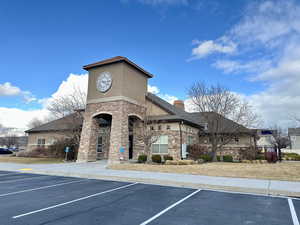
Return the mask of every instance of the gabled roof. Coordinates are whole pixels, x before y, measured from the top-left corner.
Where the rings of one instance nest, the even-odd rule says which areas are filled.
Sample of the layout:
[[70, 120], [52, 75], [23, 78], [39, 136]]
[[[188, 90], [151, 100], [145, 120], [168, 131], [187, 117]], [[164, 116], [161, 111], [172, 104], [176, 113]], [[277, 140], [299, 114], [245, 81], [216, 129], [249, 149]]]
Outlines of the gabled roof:
[[203, 124], [196, 118], [191, 116], [191, 114], [186, 112], [183, 110], [171, 104], [159, 97], [153, 94], [148, 92], [146, 98], [147, 99], [151, 102], [169, 113], [170, 113], [170, 115], [152, 116], [149, 118], [155, 120], [175, 121], [183, 121], [190, 124], [191, 125], [199, 127], [203, 127]]
[[288, 128], [288, 135], [290, 136], [291, 135], [296, 136], [300, 136], [300, 127], [298, 128]]
[[111, 64], [120, 62], [124, 62], [132, 66], [136, 69], [143, 73], [145, 75], [149, 78], [152, 78], [153, 76], [153, 75], [136, 64], [128, 59], [128, 58], [121, 56], [117, 56], [112, 58], [111, 58], [97, 62], [83, 66], [83, 69], [88, 70], [92, 68], [101, 66]]
[[[221, 115], [214, 112], [196, 112], [192, 113], [189, 113], [190, 115], [196, 119], [196, 118], [203, 124], [213, 125], [212, 123], [210, 124], [210, 121], [212, 121], [216, 119], [219, 121], [217, 126], [219, 126], [219, 127], [215, 129], [223, 132], [228, 133], [237, 133], [235, 132], [242, 133], [248, 133], [255, 134], [256, 132], [249, 129], [240, 124], [237, 123], [232, 120], [228, 119]], [[208, 125], [208, 131], [206, 132], [210, 132], [210, 129]]]
[[[216, 113], [212, 112], [205, 112], [201, 113], [197, 112], [193, 113], [190, 113], [178, 108], [157, 96], [151, 93], [147, 93], [146, 99], [164, 110], [170, 114], [167, 115], [150, 116], [150, 120], [157, 121], [183, 122], [190, 125], [198, 128], [202, 128], [210, 121], [217, 117], [221, 116], [222, 120], [221, 124], [225, 127], [224, 131], [228, 132], [232, 132], [233, 128], [240, 133], [253, 133], [251, 130], [224, 117]], [[82, 125], [83, 121], [78, 119], [78, 117], [76, 113], [69, 115], [42, 125], [38, 127], [25, 131], [26, 133], [39, 132], [59, 131], [63, 131], [70, 130]]]
[[49, 122], [41, 125], [41, 126], [36, 127], [25, 131], [27, 133], [40, 132], [59, 131], [64, 131], [73, 129], [82, 125], [82, 121], [81, 120], [78, 116], [77, 113], [73, 113], [62, 118], [55, 120]]

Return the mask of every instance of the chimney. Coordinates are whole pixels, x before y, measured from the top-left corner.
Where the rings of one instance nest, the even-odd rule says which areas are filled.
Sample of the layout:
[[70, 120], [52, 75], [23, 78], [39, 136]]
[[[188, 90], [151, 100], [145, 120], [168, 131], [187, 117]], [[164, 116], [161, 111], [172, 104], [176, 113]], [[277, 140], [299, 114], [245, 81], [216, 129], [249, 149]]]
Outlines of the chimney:
[[183, 101], [181, 100], [175, 100], [173, 104], [174, 106], [183, 110], [184, 112], [185, 110], [185, 106]]

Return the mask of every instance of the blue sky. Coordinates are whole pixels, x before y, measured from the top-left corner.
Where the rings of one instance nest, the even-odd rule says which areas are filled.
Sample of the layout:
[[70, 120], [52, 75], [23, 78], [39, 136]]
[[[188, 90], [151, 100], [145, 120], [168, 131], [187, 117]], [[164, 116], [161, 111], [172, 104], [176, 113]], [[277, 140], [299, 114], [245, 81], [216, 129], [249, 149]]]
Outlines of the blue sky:
[[[234, 91], [249, 98], [269, 124], [287, 120], [281, 110], [281, 119], [272, 116], [280, 108], [294, 106], [294, 100], [287, 105], [273, 105], [267, 107], [273, 110], [266, 111], [266, 104], [284, 98], [289, 101], [299, 94], [295, 91], [277, 97], [278, 91], [286, 87], [278, 87], [278, 83], [297, 84], [291, 89], [296, 90], [300, 87], [300, 79], [296, 79], [299, 71], [282, 71], [281, 65], [288, 61], [297, 61], [300, 51], [292, 58], [286, 53], [288, 49], [298, 50], [298, 43], [300, 27], [298, 23], [287, 29], [285, 25], [298, 18], [299, 1], [269, 1], [235, 0], [227, 1], [217, 0], [147, 0], [57, 1], [12, 0], [0, 2], [0, 25], [1, 29], [0, 42], [0, 123], [9, 126], [16, 126], [16, 123], [8, 122], [13, 119], [5, 116], [12, 110], [24, 111], [38, 115], [38, 110], [44, 110], [43, 100], [49, 98], [58, 91], [59, 86], [72, 74], [84, 74], [83, 65], [118, 55], [126, 56], [156, 76], [149, 81], [150, 85], [158, 87], [162, 96], [174, 96], [185, 100], [187, 89], [194, 81], [205, 81], [212, 84], [220, 83]], [[283, 79], [278, 81], [275, 69], [280, 69]], [[255, 15], [258, 21], [252, 20]], [[261, 98], [265, 101], [257, 103]], [[25, 120], [29, 120], [31, 116], [27, 116]], [[293, 110], [299, 110], [298, 105]], [[283, 8], [279, 13], [278, 7]]]

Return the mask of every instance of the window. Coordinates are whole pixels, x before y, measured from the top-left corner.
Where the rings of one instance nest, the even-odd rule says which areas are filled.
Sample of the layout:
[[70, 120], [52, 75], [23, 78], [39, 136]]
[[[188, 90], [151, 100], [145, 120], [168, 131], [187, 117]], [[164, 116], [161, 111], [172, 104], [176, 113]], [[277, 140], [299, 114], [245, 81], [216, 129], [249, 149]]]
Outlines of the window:
[[167, 125], [166, 129], [169, 130], [171, 129], [170, 125]]
[[159, 125], [158, 128], [158, 130], [161, 130], [161, 125]]
[[166, 135], [162, 135], [164, 136], [160, 136], [156, 142], [152, 144], [152, 153], [155, 154], [168, 154], [168, 136]]
[[153, 130], [154, 130], [154, 126], [151, 126], [150, 129]]
[[239, 138], [235, 138], [235, 142], [238, 143], [239, 143]]
[[44, 147], [45, 145], [45, 139], [43, 138], [38, 138], [37, 142], [37, 146], [40, 147]]
[[189, 135], [187, 138], [187, 145], [189, 145], [193, 144], [193, 136]]
[[97, 139], [97, 153], [102, 153], [103, 151], [103, 141], [102, 143], [103, 139], [102, 141], [102, 136], [99, 136]]

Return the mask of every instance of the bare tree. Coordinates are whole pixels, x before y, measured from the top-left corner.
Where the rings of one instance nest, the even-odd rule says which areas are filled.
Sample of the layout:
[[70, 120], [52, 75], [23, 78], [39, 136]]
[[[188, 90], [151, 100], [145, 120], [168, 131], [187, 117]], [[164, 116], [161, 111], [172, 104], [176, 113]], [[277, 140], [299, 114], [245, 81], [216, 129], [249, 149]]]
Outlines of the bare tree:
[[1, 138], [1, 145], [3, 145], [7, 147], [8, 148], [14, 147], [18, 147], [18, 138], [17, 136], [13, 134], [8, 134], [10, 135], [6, 135], [6, 136]]
[[242, 134], [250, 131], [245, 127], [254, 127], [258, 122], [258, 116], [253, 111], [251, 106], [246, 100], [242, 100], [239, 96], [233, 93], [226, 88], [220, 85], [213, 85], [209, 86], [202, 82], [197, 82], [188, 89], [188, 94], [194, 106], [195, 111], [200, 112], [202, 117], [207, 124], [208, 129], [201, 134], [209, 137], [212, 149], [213, 159], [215, 161], [217, 160], [216, 153], [222, 151], [223, 146], [229, 143], [236, 138], [237, 138]]
[[42, 125], [47, 122], [48, 122], [48, 121], [40, 119], [36, 117], [31, 120], [30, 121], [27, 125], [28, 128], [31, 129]]
[[66, 129], [65, 135], [71, 140], [74, 145], [75, 149], [77, 150], [79, 146], [83, 120], [85, 105], [86, 107], [86, 92], [79, 87], [74, 86], [72, 93], [64, 96], [60, 96], [53, 99], [49, 102], [47, 108], [50, 112], [53, 117], [58, 118], [64, 118], [61, 122]]
[[273, 131], [272, 134], [272, 135], [274, 138], [271, 143], [274, 147], [274, 149], [277, 149], [280, 162], [281, 160], [281, 150], [291, 144], [287, 134], [282, 127], [276, 125], [270, 129]]
[[[150, 116], [150, 113], [152, 108], [153, 107], [149, 106], [148, 107], [145, 111], [143, 116], [143, 120], [138, 120], [134, 121], [135, 124], [136, 125], [133, 130], [134, 131], [134, 135], [137, 139], [144, 147], [144, 154], [147, 155], [147, 160], [150, 161], [151, 152], [151, 148], [154, 143], [158, 140], [161, 134], [161, 133], [157, 128], [157, 127], [159, 123], [160, 122], [155, 119], [155, 116]], [[129, 124], [130, 126], [135, 125], [133, 124]]]
[[156, 125], [158, 123], [154, 123], [148, 116], [144, 118], [144, 120], [139, 122], [138, 128], [138, 132], [136, 133], [136, 137], [143, 143], [144, 147], [144, 151], [147, 156], [148, 161], [150, 160], [151, 152], [152, 143], [153, 145], [158, 140], [160, 135], [158, 131], [158, 130], [155, 129], [154, 124]]
[[73, 89], [72, 93], [69, 94], [64, 96], [60, 96], [53, 99], [49, 102], [47, 108], [55, 118], [61, 118], [67, 115], [69, 115], [73, 113], [77, 110], [84, 109], [86, 105], [86, 100], [87, 96], [85, 91], [81, 90], [81, 88], [79, 87], [74, 86]]

